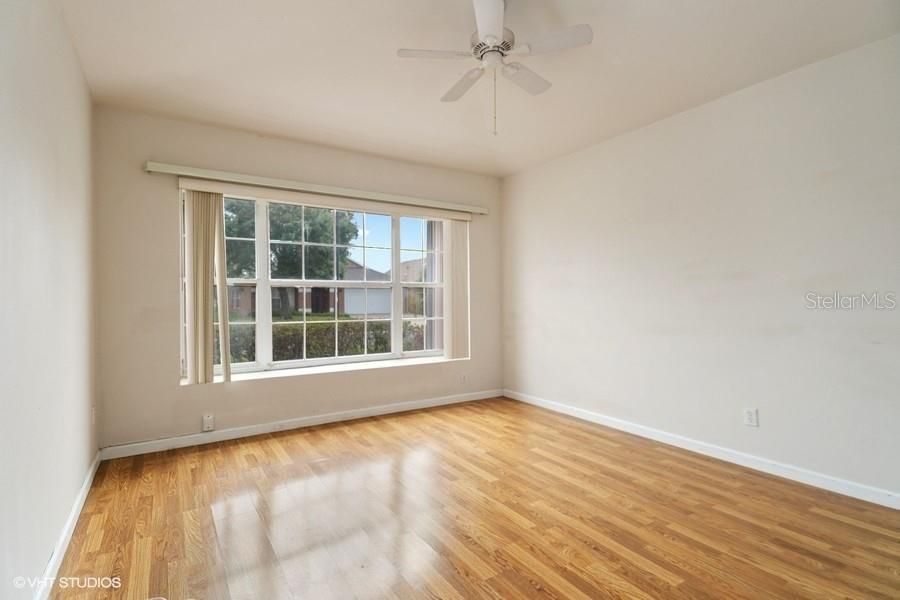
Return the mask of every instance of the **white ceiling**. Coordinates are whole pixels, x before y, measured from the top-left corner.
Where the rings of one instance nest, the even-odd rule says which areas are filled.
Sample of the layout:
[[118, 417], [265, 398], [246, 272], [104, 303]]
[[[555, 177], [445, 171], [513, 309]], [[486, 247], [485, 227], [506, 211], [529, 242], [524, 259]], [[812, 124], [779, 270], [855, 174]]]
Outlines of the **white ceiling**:
[[471, 2], [464, 0], [60, 0], [93, 94], [99, 102], [415, 161], [502, 176], [576, 150], [790, 70], [900, 31], [900, 0], [508, 0], [506, 24], [522, 41], [563, 26], [589, 22], [596, 34], [593, 46], [522, 60], [554, 84], [543, 96], [532, 97], [498, 77], [499, 136], [491, 135], [490, 82], [486, 77], [460, 102], [444, 104], [437, 100], [475, 61], [414, 61], [395, 58], [397, 47], [464, 49], [475, 26]]

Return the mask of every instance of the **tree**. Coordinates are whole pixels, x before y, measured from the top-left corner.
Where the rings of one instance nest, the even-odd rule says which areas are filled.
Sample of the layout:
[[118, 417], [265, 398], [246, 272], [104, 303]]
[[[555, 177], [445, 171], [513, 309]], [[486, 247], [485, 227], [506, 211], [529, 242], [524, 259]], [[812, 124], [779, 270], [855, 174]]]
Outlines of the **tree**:
[[[335, 278], [335, 266], [333, 260], [337, 259], [338, 270], [337, 278], [343, 277], [349, 250], [346, 245], [359, 237], [359, 228], [353, 220], [353, 213], [313, 207], [306, 207], [303, 211], [297, 206], [272, 203], [270, 207], [270, 237], [273, 242], [269, 252], [273, 276], [284, 278], [331, 280]], [[295, 244], [280, 244], [275, 241], [309, 242], [304, 248]], [[306, 273], [302, 272], [302, 252], [306, 252]], [[335, 242], [339, 246], [335, 256], [331, 247]]]
[[228, 198], [225, 202], [224, 216], [225, 228], [225, 236], [231, 238], [250, 238], [250, 240], [226, 240], [226, 271], [228, 277], [241, 278], [255, 278], [255, 242], [251, 241], [255, 236], [255, 202], [251, 201]]
[[269, 205], [270, 255], [271, 275], [276, 278], [283, 278], [298, 279], [302, 278], [302, 246], [295, 244], [277, 242], [302, 242], [303, 221], [302, 216], [302, 207], [293, 205], [273, 203]]
[[358, 226], [353, 220], [353, 213], [339, 211], [337, 214], [336, 229], [338, 238], [337, 243], [343, 246], [337, 248], [337, 278], [341, 279], [344, 277], [350, 250], [346, 247], [350, 242], [360, 238], [360, 232]]

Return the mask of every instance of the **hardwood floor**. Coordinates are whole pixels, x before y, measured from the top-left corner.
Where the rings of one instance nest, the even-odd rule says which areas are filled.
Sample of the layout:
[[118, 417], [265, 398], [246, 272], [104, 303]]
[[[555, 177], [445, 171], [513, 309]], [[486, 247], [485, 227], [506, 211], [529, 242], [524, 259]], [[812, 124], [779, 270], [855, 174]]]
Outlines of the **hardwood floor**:
[[120, 590], [54, 589], [54, 598], [280, 599], [367, 598], [846, 598], [900, 597], [900, 513], [766, 475], [503, 398], [281, 433], [105, 462], [100, 467], [59, 576], [121, 577]]

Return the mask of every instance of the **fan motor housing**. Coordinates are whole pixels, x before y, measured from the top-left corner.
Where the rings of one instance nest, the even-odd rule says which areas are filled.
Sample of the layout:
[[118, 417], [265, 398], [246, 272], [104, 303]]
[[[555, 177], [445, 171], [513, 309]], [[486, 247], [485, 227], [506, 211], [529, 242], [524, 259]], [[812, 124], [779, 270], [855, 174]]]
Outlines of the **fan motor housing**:
[[482, 41], [480, 39], [477, 31], [473, 33], [471, 38], [472, 54], [476, 59], [481, 60], [486, 53], [493, 51], [498, 52], [504, 56], [515, 47], [515, 34], [510, 30], [504, 27], [503, 34], [503, 39], [501, 43], [497, 45], [489, 45]]

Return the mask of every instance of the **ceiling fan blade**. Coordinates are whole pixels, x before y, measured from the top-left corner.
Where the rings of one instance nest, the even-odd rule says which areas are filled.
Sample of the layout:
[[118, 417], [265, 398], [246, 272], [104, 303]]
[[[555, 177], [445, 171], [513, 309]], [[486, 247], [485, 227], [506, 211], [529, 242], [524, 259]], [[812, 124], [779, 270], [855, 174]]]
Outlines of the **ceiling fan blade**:
[[453, 102], [458, 100], [480, 79], [484, 72], [479, 66], [466, 72], [459, 81], [455, 84], [450, 89], [441, 99], [442, 102]]
[[533, 95], [541, 94], [549, 89], [552, 84], [548, 81], [533, 71], [529, 69], [520, 63], [510, 63], [503, 66], [502, 71], [503, 76], [527, 92]]
[[499, 44], [503, 39], [505, 0], [473, 0], [475, 14], [479, 39], [483, 42], [487, 42], [487, 38], [493, 38], [493, 44]]
[[397, 56], [401, 58], [441, 59], [457, 59], [472, 58], [471, 52], [440, 50], [414, 49], [398, 49]]
[[532, 55], [549, 53], [591, 44], [593, 40], [593, 31], [589, 24], [580, 24], [541, 36], [536, 40], [516, 48], [513, 54], [528, 54]]

